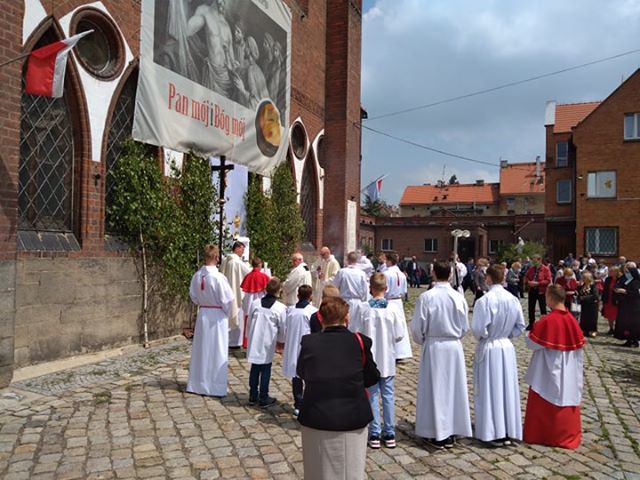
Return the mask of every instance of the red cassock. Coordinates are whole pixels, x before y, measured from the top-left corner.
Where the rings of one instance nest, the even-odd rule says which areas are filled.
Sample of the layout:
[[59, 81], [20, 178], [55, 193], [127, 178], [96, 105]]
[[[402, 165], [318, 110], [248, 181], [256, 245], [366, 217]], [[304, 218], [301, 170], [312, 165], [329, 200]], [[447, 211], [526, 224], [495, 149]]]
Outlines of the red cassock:
[[[524, 441], [528, 443], [575, 449], [579, 447], [581, 440], [581, 418], [580, 405], [560, 406], [548, 401], [530, 387], [526, 409], [523, 436]], [[555, 310], [535, 323], [529, 336], [530, 340], [547, 349], [563, 352], [569, 352], [583, 348], [585, 341], [583, 334], [575, 318], [568, 312]], [[539, 350], [535, 353], [544, 353]]]

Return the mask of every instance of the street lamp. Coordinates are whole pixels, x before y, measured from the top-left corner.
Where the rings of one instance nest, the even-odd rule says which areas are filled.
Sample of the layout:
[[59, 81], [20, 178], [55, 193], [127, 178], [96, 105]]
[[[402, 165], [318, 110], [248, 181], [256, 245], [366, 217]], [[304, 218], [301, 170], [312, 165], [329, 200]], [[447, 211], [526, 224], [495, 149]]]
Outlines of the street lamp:
[[451, 232], [451, 234], [454, 238], [454, 253], [457, 258], [458, 252], [458, 239], [461, 237], [466, 238], [470, 237], [471, 234], [469, 230], [464, 230], [456, 229]]

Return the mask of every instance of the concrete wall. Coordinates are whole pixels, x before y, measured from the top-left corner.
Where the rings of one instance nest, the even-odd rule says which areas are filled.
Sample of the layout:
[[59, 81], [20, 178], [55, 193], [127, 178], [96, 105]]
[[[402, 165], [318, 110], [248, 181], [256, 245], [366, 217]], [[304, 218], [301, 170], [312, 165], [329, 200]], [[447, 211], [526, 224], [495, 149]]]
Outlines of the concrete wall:
[[[140, 342], [142, 329], [141, 317], [142, 295], [133, 258], [24, 258], [18, 260], [16, 269], [15, 362], [16, 367], [56, 359], [75, 354], [99, 350], [125, 344]], [[152, 339], [179, 333], [182, 327], [188, 323], [188, 310], [180, 302], [170, 301], [168, 305], [162, 305], [160, 296], [152, 296], [149, 333]]]
[[15, 305], [14, 301], [15, 295], [15, 261], [2, 261], [0, 264], [0, 389], [10, 383], [13, 374], [14, 352], [14, 327]]

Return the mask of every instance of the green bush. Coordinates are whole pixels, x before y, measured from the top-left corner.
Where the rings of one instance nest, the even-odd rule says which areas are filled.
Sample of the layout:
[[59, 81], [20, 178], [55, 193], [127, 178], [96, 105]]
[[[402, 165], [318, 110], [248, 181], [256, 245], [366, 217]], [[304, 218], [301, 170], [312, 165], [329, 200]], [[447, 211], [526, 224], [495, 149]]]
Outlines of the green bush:
[[186, 155], [182, 173], [174, 168], [175, 179], [165, 179], [153, 150], [142, 144], [129, 140], [125, 142], [122, 154], [110, 171], [115, 185], [113, 200], [108, 213], [111, 228], [134, 250], [144, 251], [147, 261], [160, 269], [164, 282], [164, 291], [187, 300], [191, 276], [201, 263], [201, 255], [204, 245], [217, 242], [217, 223], [213, 220], [217, 202], [217, 192], [211, 181], [211, 170], [207, 159], [192, 154]]
[[285, 162], [276, 168], [271, 178], [271, 187], [269, 192], [263, 192], [262, 185], [262, 178], [252, 175], [245, 200], [247, 216], [247, 228], [252, 247], [252, 252], [268, 263], [273, 274], [281, 279], [285, 278], [291, 267], [290, 256], [299, 246], [302, 241], [305, 227], [297, 201], [295, 184], [289, 165]]

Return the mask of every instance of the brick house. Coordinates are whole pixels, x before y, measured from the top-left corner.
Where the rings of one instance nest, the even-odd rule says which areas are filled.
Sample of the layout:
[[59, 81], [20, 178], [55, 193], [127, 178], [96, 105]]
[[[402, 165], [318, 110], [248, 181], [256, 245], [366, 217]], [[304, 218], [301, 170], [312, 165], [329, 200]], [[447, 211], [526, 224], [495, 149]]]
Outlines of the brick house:
[[[547, 191], [547, 227], [548, 241], [556, 260], [570, 252], [580, 255], [588, 252], [611, 263], [621, 254], [633, 259], [640, 259], [640, 231], [636, 219], [640, 211], [640, 180], [637, 173], [637, 166], [640, 161], [640, 70], [638, 70], [601, 102], [568, 106], [556, 105], [554, 122], [547, 122], [547, 180], [554, 178], [556, 184], [550, 182]], [[552, 167], [558, 163], [558, 149], [562, 154], [565, 148], [560, 144], [567, 141], [568, 148], [567, 167]], [[566, 200], [565, 204], [559, 204], [557, 199]], [[559, 163], [565, 163], [561, 154]], [[568, 196], [565, 188], [570, 188]]]
[[527, 240], [542, 241], [544, 237], [543, 209], [544, 205], [544, 165], [536, 162], [513, 164], [502, 162], [500, 166], [500, 183], [489, 183], [479, 180], [474, 184], [432, 185], [406, 186], [400, 201], [400, 217], [363, 217], [360, 228], [361, 244], [371, 250], [394, 251], [402, 257], [416, 256], [419, 261], [430, 261], [434, 258], [447, 259], [454, 246], [451, 231], [455, 229], [470, 230], [470, 238], [460, 238], [458, 245], [458, 252], [463, 260], [496, 254], [502, 245], [516, 242], [519, 235]]
[[[4, 13], [0, 18], [4, 42], [0, 54], [0, 64], [90, 26], [101, 33], [87, 38], [95, 39], [97, 56], [75, 50], [68, 60], [63, 99], [54, 100], [22, 94], [25, 58], [0, 68], [3, 95], [0, 104], [0, 366], [0, 388], [10, 382], [13, 368], [75, 354], [140, 341], [140, 288], [133, 258], [110, 241], [105, 228], [105, 210], [109, 187], [104, 180], [119, 151], [120, 141], [130, 132], [136, 87], [140, 28], [140, 0], [63, 0], [59, 1], [29, 0], [3, 3]], [[360, 182], [360, 98], [361, 0], [284, 0], [292, 12], [292, 54], [289, 162], [296, 179], [303, 216], [307, 222], [306, 241], [310, 246], [331, 245], [339, 255], [356, 244]], [[178, 334], [188, 313], [184, 307], [157, 305], [151, 326], [151, 339]]]
[[573, 139], [573, 128], [598, 106], [600, 102], [595, 102], [572, 104], [557, 104], [553, 102], [548, 102], [545, 122], [546, 140], [546, 155], [545, 170], [547, 186], [545, 200], [545, 211], [547, 254], [554, 260], [564, 258], [570, 253], [576, 253], [575, 234], [575, 187], [576, 149]]

